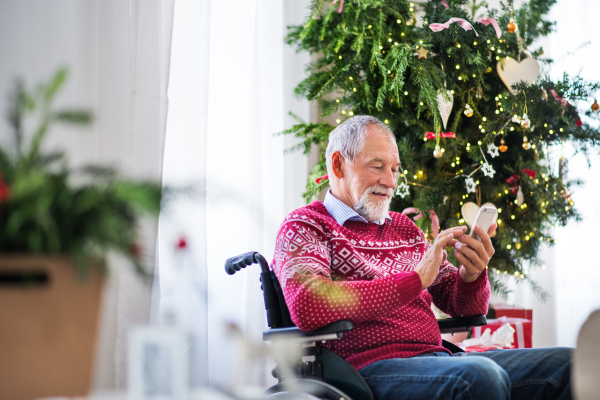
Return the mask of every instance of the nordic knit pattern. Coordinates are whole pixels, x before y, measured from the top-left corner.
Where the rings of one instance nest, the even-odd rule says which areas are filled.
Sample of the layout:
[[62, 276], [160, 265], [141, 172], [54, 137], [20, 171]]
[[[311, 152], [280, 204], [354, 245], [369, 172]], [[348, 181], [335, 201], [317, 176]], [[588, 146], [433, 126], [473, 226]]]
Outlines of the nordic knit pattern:
[[446, 261], [440, 267], [439, 275], [431, 287], [423, 291], [419, 276], [414, 270], [429, 246], [422, 231], [404, 214], [390, 212], [393, 221], [380, 225], [348, 220], [340, 227], [321, 202], [316, 201], [287, 215], [279, 231], [272, 266], [280, 282], [293, 321], [301, 330], [313, 330], [340, 319], [350, 319], [354, 325], [354, 331], [345, 333], [342, 339], [327, 343], [329, 348], [344, 358], [357, 369], [382, 359], [411, 357], [423, 353], [447, 351], [441, 344], [440, 332], [431, 307], [432, 302], [443, 311], [455, 317], [461, 317], [487, 313], [490, 286], [485, 272], [473, 283], [463, 283], [456, 268]]

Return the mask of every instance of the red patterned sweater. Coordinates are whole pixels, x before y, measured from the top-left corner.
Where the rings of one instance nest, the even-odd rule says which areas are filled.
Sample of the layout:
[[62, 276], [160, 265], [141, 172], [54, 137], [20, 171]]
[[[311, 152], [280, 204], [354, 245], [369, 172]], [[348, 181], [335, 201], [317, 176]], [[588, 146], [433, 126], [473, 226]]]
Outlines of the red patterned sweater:
[[345, 333], [342, 339], [330, 342], [328, 346], [357, 369], [383, 359], [411, 357], [423, 353], [448, 351], [442, 346], [440, 332], [431, 307], [432, 302], [443, 311], [453, 316], [469, 316], [487, 313], [490, 288], [486, 273], [482, 273], [476, 281], [469, 283], [462, 281], [456, 268], [446, 261], [441, 265], [438, 277], [427, 290], [423, 290], [419, 276], [414, 270], [429, 246], [422, 231], [407, 217], [401, 213], [389, 212], [393, 222], [380, 225], [347, 220], [341, 227], [321, 202], [316, 201], [291, 213], [282, 224], [277, 237], [273, 268], [281, 284], [293, 322], [302, 330], [313, 330], [340, 319], [350, 319], [354, 325], [354, 331]]

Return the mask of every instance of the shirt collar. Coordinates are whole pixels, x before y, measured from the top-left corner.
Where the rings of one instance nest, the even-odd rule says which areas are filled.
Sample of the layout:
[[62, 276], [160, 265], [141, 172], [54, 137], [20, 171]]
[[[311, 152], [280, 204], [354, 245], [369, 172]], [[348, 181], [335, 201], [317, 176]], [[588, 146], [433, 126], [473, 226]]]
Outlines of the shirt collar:
[[[333, 216], [337, 223], [341, 226], [348, 220], [357, 221], [365, 223], [370, 223], [365, 219], [332, 194], [329, 188], [323, 202], [323, 203], [329, 213]], [[380, 225], [384, 224], [386, 220], [393, 221], [388, 212], [387, 216], [379, 221], [375, 221], [374, 223]]]

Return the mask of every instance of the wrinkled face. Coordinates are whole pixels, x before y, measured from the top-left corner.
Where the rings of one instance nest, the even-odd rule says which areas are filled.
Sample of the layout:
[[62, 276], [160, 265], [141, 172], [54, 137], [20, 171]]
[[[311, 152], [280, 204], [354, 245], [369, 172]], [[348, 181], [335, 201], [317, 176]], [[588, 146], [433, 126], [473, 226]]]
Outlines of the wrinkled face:
[[370, 126], [368, 135], [363, 150], [356, 156], [353, 164], [348, 166], [347, 174], [343, 184], [349, 195], [356, 212], [370, 222], [379, 221], [387, 216], [391, 199], [396, 186], [400, 165], [397, 144], [386, 135], [380, 132], [376, 126]]

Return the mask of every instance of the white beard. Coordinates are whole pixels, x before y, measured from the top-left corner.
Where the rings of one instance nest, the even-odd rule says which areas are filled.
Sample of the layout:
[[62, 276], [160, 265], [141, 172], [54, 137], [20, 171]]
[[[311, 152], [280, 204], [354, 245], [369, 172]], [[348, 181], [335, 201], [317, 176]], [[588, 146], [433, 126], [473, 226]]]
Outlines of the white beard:
[[[381, 220], [387, 216], [389, 211], [389, 207], [392, 197], [393, 189], [389, 189], [376, 184], [368, 188], [359, 200], [354, 206], [355, 211], [369, 222], [376, 222]], [[388, 194], [387, 200], [377, 200], [369, 195], [374, 192]]]

